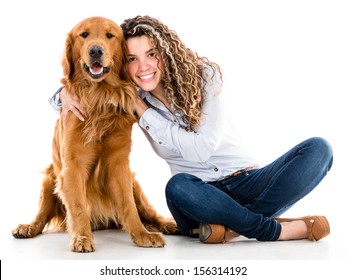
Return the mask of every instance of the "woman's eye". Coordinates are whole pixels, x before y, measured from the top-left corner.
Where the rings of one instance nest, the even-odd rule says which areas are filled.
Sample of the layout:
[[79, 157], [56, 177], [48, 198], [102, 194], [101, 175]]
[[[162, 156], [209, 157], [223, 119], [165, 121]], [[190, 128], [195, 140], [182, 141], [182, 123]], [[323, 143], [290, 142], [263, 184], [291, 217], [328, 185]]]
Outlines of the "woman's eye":
[[152, 52], [147, 55], [150, 57], [156, 57], [156, 52]]
[[128, 62], [132, 62], [136, 60], [135, 59], [134, 57], [129, 57], [128, 60]]

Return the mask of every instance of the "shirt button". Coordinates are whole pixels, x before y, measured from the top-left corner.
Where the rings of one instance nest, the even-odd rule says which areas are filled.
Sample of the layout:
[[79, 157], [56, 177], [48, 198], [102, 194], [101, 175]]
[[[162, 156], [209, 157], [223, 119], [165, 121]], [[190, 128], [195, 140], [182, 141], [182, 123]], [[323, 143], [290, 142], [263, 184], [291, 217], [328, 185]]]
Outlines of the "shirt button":
[[214, 168], [214, 171], [217, 172], [220, 170], [218, 168]]
[[149, 126], [146, 126], [145, 129], [148, 130], [149, 130]]
[[162, 144], [162, 141], [159, 141], [159, 144]]

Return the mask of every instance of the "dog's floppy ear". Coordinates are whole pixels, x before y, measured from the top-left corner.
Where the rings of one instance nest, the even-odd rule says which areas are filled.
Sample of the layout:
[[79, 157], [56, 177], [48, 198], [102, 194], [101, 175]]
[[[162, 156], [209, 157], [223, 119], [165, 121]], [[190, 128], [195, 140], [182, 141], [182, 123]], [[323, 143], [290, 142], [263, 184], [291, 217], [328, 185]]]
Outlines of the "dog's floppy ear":
[[128, 50], [127, 41], [125, 40], [123, 40], [121, 45], [122, 51], [121, 64], [122, 64], [120, 68], [120, 72], [119, 74], [121, 79], [129, 81], [131, 80], [129, 75], [128, 72], [127, 62], [128, 58]]
[[64, 53], [61, 64], [62, 63], [64, 79], [70, 79], [73, 75], [75, 70], [72, 56], [72, 37], [70, 32], [67, 36], [65, 43], [65, 48]]

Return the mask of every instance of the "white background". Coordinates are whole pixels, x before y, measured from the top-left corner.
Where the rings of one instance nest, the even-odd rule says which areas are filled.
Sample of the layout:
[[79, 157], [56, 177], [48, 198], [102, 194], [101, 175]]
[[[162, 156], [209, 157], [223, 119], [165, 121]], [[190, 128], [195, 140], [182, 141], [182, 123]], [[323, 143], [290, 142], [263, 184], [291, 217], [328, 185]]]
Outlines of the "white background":
[[[334, 167], [317, 189], [291, 210], [292, 215], [324, 214], [335, 220], [344, 210], [344, 189], [343, 172], [345, 156], [345, 139], [346, 47], [346, 9], [343, 1], [228, 1], [224, 0], [174, 1], [151, 0], [113, 1], [102, 0], [66, 1], [12, 0], [2, 4], [0, 15], [1, 40], [0, 53], [1, 108], [0, 113], [1, 201], [1, 242], [7, 243], [11, 236], [11, 229], [19, 223], [29, 222], [36, 214], [38, 198], [42, 176], [40, 172], [51, 162], [51, 145], [54, 124], [57, 116], [46, 100], [59, 88], [62, 71], [60, 63], [66, 35], [79, 20], [96, 15], [107, 17], [120, 24], [124, 19], [138, 15], [150, 15], [161, 20], [177, 33], [187, 46], [220, 65], [224, 74], [224, 91], [225, 104], [239, 132], [254, 154], [264, 164], [269, 163], [297, 143], [311, 136], [322, 136], [330, 142], [334, 150]], [[133, 133], [133, 150], [131, 156], [131, 165], [151, 202], [163, 215], [169, 215], [164, 198], [164, 189], [170, 174], [167, 164], [155, 155], [136, 124]], [[2, 259], [6, 259], [6, 251], [0, 250]]]

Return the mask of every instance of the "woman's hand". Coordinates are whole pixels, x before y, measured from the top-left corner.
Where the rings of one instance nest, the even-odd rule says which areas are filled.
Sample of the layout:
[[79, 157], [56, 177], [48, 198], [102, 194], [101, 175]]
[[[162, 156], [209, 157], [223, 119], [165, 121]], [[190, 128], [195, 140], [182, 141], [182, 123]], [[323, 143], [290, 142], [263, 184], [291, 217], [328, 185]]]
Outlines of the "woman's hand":
[[84, 110], [81, 106], [77, 97], [67, 92], [65, 88], [63, 88], [60, 93], [60, 99], [62, 103], [62, 115], [63, 125], [65, 126], [67, 119], [67, 115], [70, 110], [76, 117], [78, 117], [81, 121], [85, 121], [85, 118], [86, 114]]

